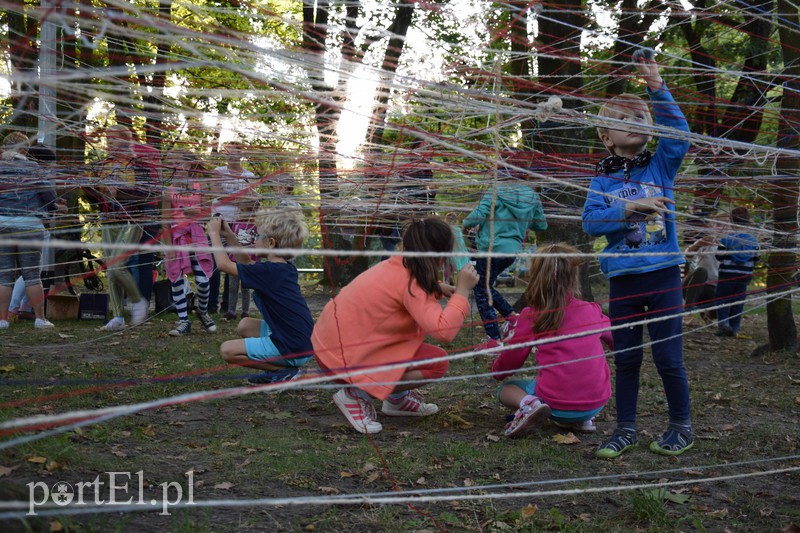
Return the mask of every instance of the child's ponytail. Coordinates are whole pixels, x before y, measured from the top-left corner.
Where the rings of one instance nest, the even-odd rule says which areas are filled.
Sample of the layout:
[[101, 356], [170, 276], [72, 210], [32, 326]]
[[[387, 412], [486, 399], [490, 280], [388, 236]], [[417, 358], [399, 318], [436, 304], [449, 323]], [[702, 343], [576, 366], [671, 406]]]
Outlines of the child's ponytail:
[[[433, 252], [442, 253], [442, 257], [403, 257], [403, 265], [411, 272], [411, 276], [427, 294], [435, 294], [438, 298], [442, 296], [438, 279], [438, 273], [442, 266], [442, 261], [445, 256], [453, 251], [454, 239], [450, 226], [440, 218], [433, 216], [422, 219], [412, 219], [405, 228], [402, 239], [402, 251], [407, 252]], [[409, 283], [409, 294], [411, 291], [411, 284]]]
[[564, 243], [558, 243], [538, 248], [538, 253], [533, 259], [529, 273], [531, 278], [525, 294], [528, 305], [536, 311], [536, 317], [533, 327], [533, 333], [554, 333], [559, 330], [563, 322], [564, 310], [570, 297], [580, 297], [579, 282], [580, 258], [574, 257], [566, 257], [561, 254], [578, 254], [578, 249]]

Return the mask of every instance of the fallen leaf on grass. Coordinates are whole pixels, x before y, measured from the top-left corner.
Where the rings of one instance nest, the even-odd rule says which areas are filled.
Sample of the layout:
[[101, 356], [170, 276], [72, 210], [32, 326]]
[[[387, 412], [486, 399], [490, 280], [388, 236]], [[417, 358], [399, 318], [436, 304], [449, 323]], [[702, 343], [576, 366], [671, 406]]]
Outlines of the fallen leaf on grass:
[[237, 446], [238, 445], [240, 441], [231, 441], [227, 442], [223, 442], [222, 444], [222, 448], [223, 447]]
[[233, 483], [227, 482], [223, 482], [214, 485], [213, 488], [216, 489], [224, 490], [228, 490], [235, 486]]
[[463, 484], [466, 487], [471, 487], [476, 485], [475, 481], [471, 479], [467, 478], [468, 479], [464, 479]]
[[52, 532], [58, 532], [63, 531], [64, 528], [62, 524], [57, 520], [52, 520], [49, 525], [51, 533]]
[[334, 494], [338, 494], [340, 493], [339, 489], [338, 489], [334, 487], [325, 487], [321, 486], [317, 489], [324, 494], [328, 494], [329, 495]]
[[32, 463], [39, 464], [43, 464], [47, 462], [47, 459], [44, 457], [38, 456], [35, 456], [27, 458], [27, 461]]
[[350, 478], [354, 476], [354, 474], [350, 472], [346, 471], [341, 471], [339, 474], [341, 478]]
[[662, 487], [657, 489], [652, 490], [650, 493], [655, 499], [668, 501], [674, 503], [682, 505], [687, 503], [691, 499], [691, 495], [673, 493]]
[[18, 466], [11, 467], [7, 467], [0, 465], [0, 477], [6, 476], [18, 468]]
[[796, 397], [795, 399], [795, 403], [799, 405], [800, 405], [800, 397]]
[[380, 476], [380, 472], [374, 472], [368, 476], [365, 480], [366, 483], [372, 483], [376, 481]]
[[492, 442], [499, 442], [500, 438], [499, 436], [492, 434], [487, 434], [486, 439]]
[[565, 435], [559, 434], [554, 436], [552, 440], [557, 443], [567, 445], [576, 444], [581, 442], [579, 438], [578, 438], [571, 432]]
[[789, 376], [788, 376], [791, 383], [798, 385], [800, 385], [800, 379], [794, 379], [793, 377]]
[[788, 523], [781, 531], [781, 533], [800, 533], [800, 527], [799, 527], [793, 523]]
[[59, 331], [58, 335], [59, 337], [64, 339], [71, 338], [75, 338], [75, 335], [72, 335], [61, 333]]
[[421, 477], [417, 479], [415, 483], [419, 485], [426, 485], [427, 483], [427, 481], [425, 477]]
[[738, 426], [738, 424], [725, 424], [718, 428], [722, 431], [729, 432], [735, 430]]
[[453, 413], [449, 413], [449, 417], [452, 424], [456, 427], [463, 429], [469, 429], [474, 427], [474, 423], [468, 421], [458, 415]]
[[51, 461], [47, 463], [46, 467], [45, 467], [48, 472], [52, 472], [56, 470], [63, 469], [63, 465], [53, 460], [51, 460]]
[[150, 425], [148, 425], [142, 430], [144, 435], [151, 437], [155, 437], [155, 432], [154, 427], [151, 423]]
[[0, 373], [6, 373], [15, 370], [15, 366], [13, 365], [6, 365], [4, 366], [0, 366]]
[[531, 517], [535, 515], [538, 511], [538, 507], [534, 504], [527, 504], [521, 511], [522, 517], [526, 519]]
[[112, 449], [111, 451], [112, 455], [114, 455], [121, 458], [124, 458], [128, 457], [127, 453], [118, 449]]

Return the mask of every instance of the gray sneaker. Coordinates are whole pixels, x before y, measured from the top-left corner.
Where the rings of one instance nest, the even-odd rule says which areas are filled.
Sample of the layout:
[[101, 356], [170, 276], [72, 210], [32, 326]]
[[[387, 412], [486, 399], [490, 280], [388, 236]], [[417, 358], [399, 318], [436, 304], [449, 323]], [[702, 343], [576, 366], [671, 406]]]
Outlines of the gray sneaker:
[[174, 330], [169, 331], [169, 335], [176, 337], [187, 335], [191, 333], [191, 323], [187, 321], [185, 322], [179, 322], [178, 326]]
[[214, 320], [211, 318], [207, 312], [201, 312], [197, 309], [196, 314], [197, 318], [198, 317], [206, 331], [212, 333], [216, 332], [217, 330]]

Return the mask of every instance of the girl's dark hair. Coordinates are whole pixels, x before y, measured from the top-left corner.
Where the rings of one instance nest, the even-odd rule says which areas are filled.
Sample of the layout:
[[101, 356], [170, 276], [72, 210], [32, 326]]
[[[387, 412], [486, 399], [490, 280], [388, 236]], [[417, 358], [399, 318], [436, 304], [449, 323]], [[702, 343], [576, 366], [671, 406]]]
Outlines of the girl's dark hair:
[[[442, 253], [442, 257], [403, 257], [403, 265], [411, 272], [411, 276], [427, 294], [435, 294], [438, 298], [442, 296], [438, 281], [438, 273], [442, 265], [442, 259], [454, 249], [454, 237], [450, 226], [439, 217], [431, 216], [423, 219], [412, 219], [405, 228], [402, 239], [402, 248], [404, 252], [437, 252]], [[411, 293], [411, 282], [409, 282], [409, 293]]]

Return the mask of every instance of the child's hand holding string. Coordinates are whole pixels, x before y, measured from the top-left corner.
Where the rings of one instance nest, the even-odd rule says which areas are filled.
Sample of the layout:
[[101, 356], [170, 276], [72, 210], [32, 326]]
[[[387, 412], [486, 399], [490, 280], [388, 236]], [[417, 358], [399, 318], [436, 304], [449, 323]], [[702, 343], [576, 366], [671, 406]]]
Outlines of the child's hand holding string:
[[455, 292], [467, 298], [472, 290], [477, 284], [479, 280], [479, 277], [475, 268], [471, 263], [467, 263], [459, 272], [457, 278], [457, 283]]
[[217, 215], [211, 217], [207, 224], [207, 233], [211, 234], [213, 233], [220, 234], [222, 227], [224, 221], [221, 216], [215, 216]]
[[662, 89], [664, 83], [659, 71], [658, 65], [654, 59], [655, 53], [652, 49], [643, 47], [638, 49], [633, 53], [632, 58], [635, 67], [639, 74], [646, 83], [651, 91], [657, 91]]
[[654, 213], [661, 214], [670, 210], [669, 204], [675, 204], [674, 200], [671, 199], [664, 196], [659, 196], [657, 197], [650, 197], [639, 200], [626, 202], [625, 219], [629, 218], [635, 214], [644, 214], [646, 215]]

